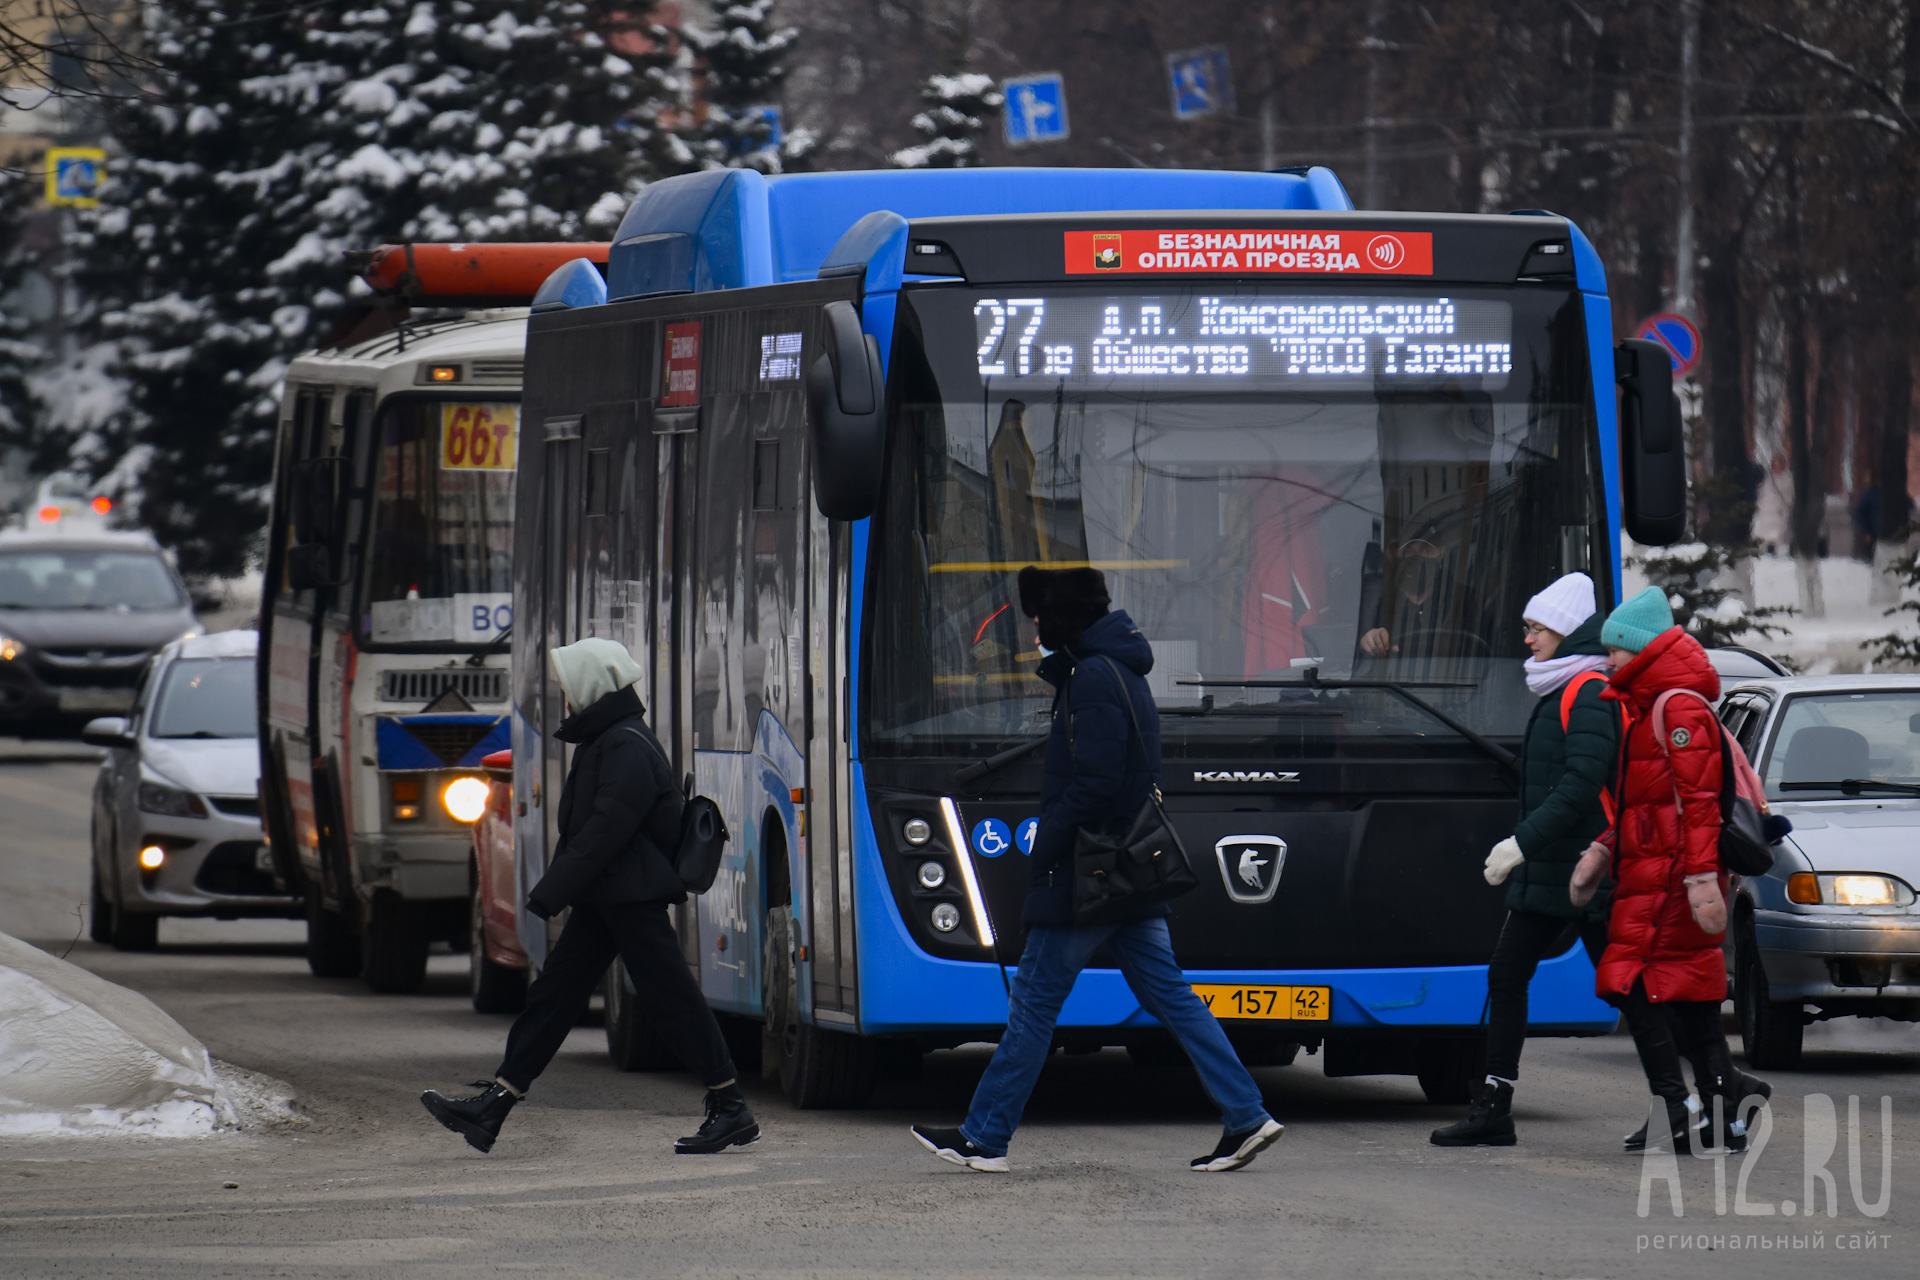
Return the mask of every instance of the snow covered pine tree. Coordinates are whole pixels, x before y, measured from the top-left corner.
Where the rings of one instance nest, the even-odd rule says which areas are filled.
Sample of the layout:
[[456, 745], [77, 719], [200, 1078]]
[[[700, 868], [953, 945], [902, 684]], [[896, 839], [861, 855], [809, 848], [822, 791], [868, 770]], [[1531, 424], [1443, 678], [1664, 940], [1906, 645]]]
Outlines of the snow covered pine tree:
[[769, 174], [782, 172], [812, 149], [812, 134], [800, 129], [775, 142], [777, 94], [789, 71], [783, 63], [797, 36], [796, 28], [776, 26], [772, 0], [736, 0], [715, 7], [715, 30], [686, 25], [680, 32], [701, 61], [702, 79], [696, 125], [688, 139], [704, 168], [752, 168]]
[[894, 152], [890, 158], [895, 168], [961, 168], [979, 165], [978, 140], [988, 127], [990, 116], [1002, 106], [1004, 99], [991, 76], [963, 72], [950, 75], [933, 73], [922, 83], [921, 96], [926, 109], [915, 115], [910, 123], [926, 140]]
[[34, 339], [33, 324], [20, 307], [9, 304], [23, 285], [30, 264], [22, 226], [34, 195], [34, 175], [25, 172], [0, 170], [0, 448], [20, 448], [38, 454], [38, 407], [28, 382], [45, 357], [41, 347]]

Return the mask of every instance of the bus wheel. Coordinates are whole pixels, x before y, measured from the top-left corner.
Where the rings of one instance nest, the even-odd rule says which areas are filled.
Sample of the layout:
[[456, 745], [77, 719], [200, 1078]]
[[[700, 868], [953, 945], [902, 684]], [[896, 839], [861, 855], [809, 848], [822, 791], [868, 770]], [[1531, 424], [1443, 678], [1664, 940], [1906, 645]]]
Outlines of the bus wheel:
[[307, 907], [307, 959], [312, 975], [324, 978], [348, 978], [358, 976], [361, 970], [361, 946], [355, 923], [347, 913], [328, 910], [321, 900], [318, 885], [308, 890]]
[[477, 887], [471, 892], [470, 919], [467, 947], [469, 957], [471, 1002], [476, 1012], [487, 1014], [520, 1012], [525, 1005], [528, 983], [528, 970], [496, 964], [488, 957], [480, 893]]
[[429, 942], [422, 913], [415, 904], [408, 902], [389, 890], [377, 890], [367, 906], [364, 933], [364, 976], [370, 990], [383, 994], [413, 994], [419, 991], [424, 982]]
[[801, 1022], [799, 1015], [798, 984], [791, 908], [782, 906], [768, 911], [763, 960], [763, 1003], [769, 1044], [763, 1062], [776, 1062], [779, 1079], [792, 1104], [799, 1109], [845, 1109], [863, 1106], [873, 1088], [878, 1070], [875, 1042]]
[[1417, 1078], [1428, 1103], [1458, 1105], [1470, 1101], [1474, 1083], [1484, 1072], [1485, 1045], [1483, 1038], [1424, 1038], [1417, 1043], [1415, 1060]]
[[608, 970], [605, 981], [605, 1028], [609, 1054], [615, 1066], [621, 1071], [677, 1071], [683, 1068], [677, 1057], [647, 1021], [639, 1008], [636, 993], [623, 961], [616, 958]]

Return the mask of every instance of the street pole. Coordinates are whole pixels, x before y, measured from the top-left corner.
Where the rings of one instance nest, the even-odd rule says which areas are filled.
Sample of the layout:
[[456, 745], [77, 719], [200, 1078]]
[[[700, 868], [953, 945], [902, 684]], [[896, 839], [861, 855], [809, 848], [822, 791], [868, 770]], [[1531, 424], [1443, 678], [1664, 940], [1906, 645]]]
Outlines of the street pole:
[[1700, 0], [1682, 0], [1681, 68], [1677, 186], [1678, 212], [1676, 235], [1676, 261], [1671, 306], [1678, 314], [1693, 317], [1695, 298], [1694, 273], [1695, 268], [1693, 177], [1693, 99], [1697, 76], [1697, 51], [1700, 20]]

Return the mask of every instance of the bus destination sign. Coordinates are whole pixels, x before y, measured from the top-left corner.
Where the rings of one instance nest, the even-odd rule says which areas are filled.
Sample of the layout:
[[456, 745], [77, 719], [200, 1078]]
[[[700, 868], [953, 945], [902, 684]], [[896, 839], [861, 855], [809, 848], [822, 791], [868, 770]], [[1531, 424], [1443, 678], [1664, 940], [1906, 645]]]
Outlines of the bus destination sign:
[[1432, 232], [1387, 232], [1346, 229], [1207, 229], [1181, 230], [1074, 231], [1064, 233], [1065, 273], [1069, 275], [1112, 273], [1381, 275], [1432, 276]]

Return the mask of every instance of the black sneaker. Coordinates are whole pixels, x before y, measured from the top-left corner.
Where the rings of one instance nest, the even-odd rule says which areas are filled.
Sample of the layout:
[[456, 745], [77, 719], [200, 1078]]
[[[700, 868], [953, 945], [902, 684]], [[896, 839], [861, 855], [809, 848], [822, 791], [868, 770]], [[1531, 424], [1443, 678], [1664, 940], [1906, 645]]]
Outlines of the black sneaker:
[[1005, 1155], [994, 1156], [976, 1147], [964, 1137], [958, 1129], [937, 1129], [913, 1124], [909, 1131], [923, 1147], [944, 1161], [978, 1171], [989, 1172], [1009, 1172], [1009, 1167]]
[[465, 1098], [449, 1098], [434, 1090], [423, 1091], [421, 1099], [426, 1109], [448, 1129], [464, 1137], [468, 1144], [482, 1153], [490, 1152], [506, 1115], [520, 1099], [496, 1081], [477, 1081], [472, 1084], [484, 1092]]
[[675, 1154], [713, 1154], [732, 1146], [750, 1144], [759, 1140], [760, 1132], [737, 1082], [716, 1090], [708, 1090], [705, 1101], [706, 1117], [697, 1134], [677, 1140], [674, 1148]]
[[1256, 1156], [1279, 1139], [1284, 1133], [1284, 1126], [1269, 1119], [1255, 1128], [1238, 1133], [1225, 1133], [1216, 1148], [1209, 1154], [1190, 1161], [1190, 1169], [1201, 1172], [1221, 1172], [1238, 1170], [1251, 1163]]
[[1512, 1146], [1518, 1141], [1511, 1111], [1513, 1086], [1509, 1083], [1486, 1080], [1475, 1086], [1469, 1113], [1461, 1120], [1433, 1131], [1429, 1139], [1433, 1145], [1454, 1147], [1475, 1146]]

